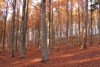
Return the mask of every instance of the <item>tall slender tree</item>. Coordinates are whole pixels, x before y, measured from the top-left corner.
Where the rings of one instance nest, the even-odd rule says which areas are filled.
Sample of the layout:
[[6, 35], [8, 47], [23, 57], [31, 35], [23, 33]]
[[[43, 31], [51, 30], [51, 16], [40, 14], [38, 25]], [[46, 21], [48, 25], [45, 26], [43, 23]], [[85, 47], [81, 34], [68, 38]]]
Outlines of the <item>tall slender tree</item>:
[[60, 45], [59, 40], [59, 0], [58, 1], [58, 5], [57, 9], [58, 13], [58, 26], [57, 33], [57, 37], [58, 41], [57, 50], [59, 50], [59, 43]]
[[79, 0], [78, 1], [78, 27], [79, 31], [78, 40], [78, 47], [80, 44], [80, 13], [79, 9], [80, 11], [79, 4]]
[[7, 11], [8, 7], [8, 2], [7, 0], [6, 13], [5, 11], [6, 16], [4, 18], [4, 28], [3, 39], [3, 43], [2, 52], [2, 56], [4, 56], [4, 49], [5, 43], [5, 39], [6, 27], [7, 15], [7, 13], [8, 9]]
[[51, 24], [50, 26], [51, 22], [51, 0], [49, 0], [49, 24], [48, 22], [49, 26], [48, 24], [49, 30], [48, 28], [49, 34], [47, 39], [49, 39], [48, 43], [49, 41], [48, 46], [48, 54], [50, 54], [51, 53], [50, 48], [50, 28]]
[[26, 51], [25, 52], [26, 49], [25, 45], [26, 41], [26, 38], [27, 28], [28, 16], [28, 11], [29, 13], [28, 9], [29, 5], [28, 7], [29, 0], [27, 0], [27, 6], [26, 11], [25, 22], [24, 35], [24, 45], [23, 43], [24, 47], [24, 54]]
[[[18, 51], [17, 44], [18, 39], [18, 35], [19, 25], [19, 5], [17, 8], [17, 13], [18, 11], [17, 16], [17, 20], [16, 25], [17, 23], [16, 30], [17, 28], [16, 33], [16, 40], [15, 43], [16, 41], [15, 46], [15, 51]], [[18, 4], [17, 3], [17, 5], [18, 5]]]
[[41, 0], [41, 14], [42, 26], [42, 60], [43, 62], [47, 60], [49, 58], [47, 58], [46, 45], [46, 0]]
[[90, 41], [90, 45], [92, 45], [92, 11], [93, 13], [92, 8], [92, 0], [91, 1], [91, 36]]
[[73, 7], [72, 3], [72, 0], [71, 1], [71, 49], [73, 46], [73, 12], [72, 5]]
[[66, 12], [67, 14], [67, 21], [66, 25], [67, 23], [66, 28], [66, 36], [67, 48], [67, 50], [69, 45], [68, 38], [68, 34], [69, 22], [69, 17], [68, 13], [69, 15], [68, 11], [68, 7], [69, 3], [68, 5], [69, 0], [67, 0]]
[[23, 4], [22, 15], [22, 22], [21, 26], [22, 24], [21, 29], [21, 37], [22, 35], [21, 39], [20, 52], [20, 58], [24, 58], [23, 48], [24, 50], [23, 46], [25, 46], [24, 43], [24, 30], [25, 18], [25, 12], [26, 4], [26, 0], [23, 0]]
[[54, 49], [54, 33], [53, 22], [53, 0], [52, 1], [52, 49]]
[[14, 33], [15, 21], [15, 12], [16, 4], [16, 0], [13, 0], [13, 6], [12, 4], [13, 9], [12, 20], [12, 29], [11, 42], [11, 57], [14, 57], [13, 48], [13, 46], [14, 42], [13, 44], [14, 40], [13, 42]]
[[87, 34], [87, 29], [88, 17], [88, 0], [84, 1], [86, 2], [85, 7], [85, 20], [83, 33], [83, 43], [81, 47], [83, 49], [87, 48], [86, 44]]
[[98, 0], [99, 4], [99, 45], [100, 43], [100, 0]]

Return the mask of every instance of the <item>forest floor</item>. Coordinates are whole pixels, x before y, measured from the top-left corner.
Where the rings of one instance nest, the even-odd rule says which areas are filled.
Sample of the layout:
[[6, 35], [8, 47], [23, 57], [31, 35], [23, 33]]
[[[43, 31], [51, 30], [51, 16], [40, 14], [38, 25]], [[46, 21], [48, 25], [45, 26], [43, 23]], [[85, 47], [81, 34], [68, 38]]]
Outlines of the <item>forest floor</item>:
[[64, 48], [64, 46], [60, 48], [59, 53], [56, 48], [56, 47], [53, 49], [51, 49], [51, 53], [52, 54], [48, 55], [48, 60], [44, 62], [41, 62], [41, 50], [39, 49], [33, 49], [29, 50], [29, 49], [26, 51], [25, 58], [19, 59], [20, 55], [20, 54], [19, 50], [18, 52], [14, 52], [14, 56], [12, 59], [8, 54], [8, 50], [5, 51], [5, 56], [1, 56], [1, 49], [0, 52], [0, 67], [100, 67], [100, 44], [99, 46], [96, 42], [95, 44], [89, 45], [87, 45], [87, 49], [81, 49], [80, 46], [76, 46], [74, 45], [72, 49], [70, 47], [68, 51], [66, 48], [65, 46]]

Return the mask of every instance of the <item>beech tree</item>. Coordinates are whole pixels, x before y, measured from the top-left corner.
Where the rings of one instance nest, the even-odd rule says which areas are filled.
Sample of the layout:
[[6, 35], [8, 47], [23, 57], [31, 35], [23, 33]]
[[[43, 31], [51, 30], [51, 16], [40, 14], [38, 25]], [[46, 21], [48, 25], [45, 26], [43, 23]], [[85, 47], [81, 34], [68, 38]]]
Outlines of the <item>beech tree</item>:
[[3, 43], [2, 52], [2, 56], [4, 56], [4, 49], [5, 43], [5, 39], [6, 27], [7, 16], [8, 8], [8, 2], [7, 0], [6, 10], [4, 20], [4, 28], [3, 39]]
[[80, 47], [83, 49], [87, 48], [86, 44], [87, 34], [87, 29], [88, 17], [88, 0], [86, 0], [85, 9], [85, 20], [83, 33], [83, 45]]
[[67, 21], [66, 25], [67, 23], [66, 28], [66, 36], [67, 48], [68, 50], [69, 45], [68, 38], [69, 40], [68, 35], [69, 21], [69, 17], [68, 12], [69, 14], [68, 9], [68, 4], [69, 0], [67, 0], [66, 12], [67, 14]]
[[20, 58], [24, 58], [24, 54], [23, 50], [25, 45], [24, 42], [24, 30], [25, 18], [25, 12], [26, 4], [26, 0], [23, 0], [23, 5], [22, 14], [22, 18], [21, 31], [21, 37], [22, 35], [21, 40], [20, 53]]
[[47, 59], [46, 46], [46, 0], [41, 0], [41, 15], [42, 27], [42, 60], [43, 62], [47, 60], [48, 58]]
[[13, 0], [13, 6], [12, 4], [13, 9], [12, 18], [12, 29], [11, 42], [11, 57], [14, 57], [13, 48], [13, 43], [14, 45], [13, 41], [14, 42], [13, 40], [14, 36], [14, 32], [15, 22], [15, 12], [16, 4], [16, 0]]

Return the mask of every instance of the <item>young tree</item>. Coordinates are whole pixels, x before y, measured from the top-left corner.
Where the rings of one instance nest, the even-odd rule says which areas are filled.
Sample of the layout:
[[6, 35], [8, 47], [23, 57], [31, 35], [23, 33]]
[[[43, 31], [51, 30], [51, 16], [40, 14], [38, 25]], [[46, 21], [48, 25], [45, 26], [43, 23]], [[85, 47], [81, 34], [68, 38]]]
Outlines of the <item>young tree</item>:
[[47, 60], [48, 58], [47, 59], [46, 46], [46, 0], [41, 0], [41, 14], [42, 26], [42, 60], [43, 62]]

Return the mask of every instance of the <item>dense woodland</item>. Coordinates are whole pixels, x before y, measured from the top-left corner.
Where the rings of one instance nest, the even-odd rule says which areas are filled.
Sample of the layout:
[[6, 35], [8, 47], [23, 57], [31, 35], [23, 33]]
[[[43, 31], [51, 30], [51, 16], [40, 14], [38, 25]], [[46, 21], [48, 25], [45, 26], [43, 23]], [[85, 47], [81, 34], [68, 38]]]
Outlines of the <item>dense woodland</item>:
[[[42, 63], [43, 61], [48, 62], [48, 59], [51, 60], [48, 56], [52, 56], [53, 50], [56, 50], [56, 52], [60, 53], [61, 50], [66, 49], [65, 51], [69, 51], [70, 53], [70, 49], [72, 50], [79, 49], [83, 51], [88, 50], [88, 47], [92, 45], [98, 44], [99, 46], [100, 42], [100, 0], [0, 0], [0, 51], [1, 55], [0, 57], [5, 57], [3, 56], [12, 57], [9, 59], [11, 59], [17, 56], [16, 53], [18, 53], [19, 60], [26, 58], [26, 52], [30, 52], [34, 53], [37, 49], [37, 51], [40, 50], [38, 53], [40, 53]], [[36, 66], [31, 66], [34, 67]], [[65, 66], [60, 66], [63, 67]]]

